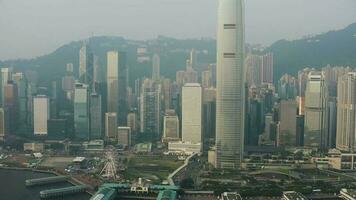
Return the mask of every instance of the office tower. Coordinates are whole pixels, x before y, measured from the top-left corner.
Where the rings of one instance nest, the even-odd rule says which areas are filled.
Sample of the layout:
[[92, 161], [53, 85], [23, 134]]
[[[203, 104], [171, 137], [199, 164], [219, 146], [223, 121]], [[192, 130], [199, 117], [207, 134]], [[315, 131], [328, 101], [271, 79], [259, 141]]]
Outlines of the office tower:
[[152, 79], [155, 81], [159, 81], [160, 79], [160, 58], [158, 54], [154, 54], [152, 58]]
[[3, 100], [4, 100], [3, 104], [3, 108], [5, 108], [5, 111], [8, 118], [8, 130], [10, 134], [14, 134], [17, 130], [18, 126], [19, 108], [18, 89], [16, 83], [10, 80], [3, 88], [3, 95], [4, 93]]
[[197, 83], [198, 81], [198, 74], [192, 67], [188, 67], [190, 66], [189, 62], [187, 62], [187, 71], [185, 71], [184, 78], [184, 83]]
[[325, 77], [323, 73], [318, 71], [313, 71], [309, 73], [307, 84], [306, 86], [305, 99], [305, 122], [304, 141], [304, 145], [308, 147], [313, 147], [321, 149], [325, 149], [327, 146], [327, 123], [326, 125], [327, 113], [328, 89], [325, 81]]
[[88, 140], [90, 135], [89, 118], [89, 90], [88, 85], [78, 83], [75, 85], [74, 104], [74, 122], [75, 134], [75, 138], [79, 140]]
[[4, 89], [3, 89], [6, 84], [7, 86], [8, 81], [12, 80], [12, 68], [1, 68], [1, 85], [0, 89], [1, 89], [0, 93], [1, 97], [1, 105], [5, 104], [4, 103]]
[[306, 87], [308, 80], [309, 73], [315, 70], [316, 69], [310, 68], [307, 68], [303, 69], [304, 70], [298, 72], [298, 96], [302, 98], [306, 97], [305, 96]]
[[216, 128], [215, 124], [216, 114], [216, 89], [214, 88], [205, 88], [203, 91], [203, 127], [204, 139], [208, 140], [210, 139], [214, 139], [215, 141], [215, 134]]
[[163, 130], [163, 136], [162, 141], [165, 142], [176, 141], [180, 139], [179, 134], [180, 134], [179, 123], [179, 119], [176, 113], [175, 114], [175, 110], [166, 110], [165, 117], [164, 115]]
[[216, 87], [216, 64], [209, 64], [208, 69], [210, 71], [211, 77], [211, 85], [212, 87]]
[[297, 115], [297, 125], [296, 129], [297, 141], [297, 146], [304, 146], [304, 115]]
[[117, 121], [117, 114], [115, 113], [106, 113], [105, 116], [105, 137], [108, 139], [112, 140], [116, 138], [117, 138], [117, 126], [118, 128]]
[[127, 109], [127, 79], [126, 58], [125, 54], [120, 52], [114, 51], [109, 51], [107, 54], [107, 101], [108, 99], [107, 108], [107, 112], [113, 112], [117, 113], [118, 121], [118, 125], [126, 125]]
[[336, 135], [337, 117], [337, 101], [336, 97], [329, 97], [327, 116], [327, 134], [328, 140], [327, 138], [328, 144], [328, 148], [335, 148], [336, 146]]
[[160, 123], [161, 117], [161, 85], [157, 84], [153, 81], [149, 79], [145, 79], [143, 82], [141, 91], [140, 106], [140, 131], [153, 137], [154, 138], [160, 138], [161, 136], [161, 121]]
[[261, 71], [262, 79], [262, 83], [273, 83], [273, 76], [274, 68], [273, 57], [273, 53], [268, 53], [262, 56], [262, 66]]
[[130, 127], [118, 127], [117, 130], [118, 145], [120, 145], [125, 148], [130, 148], [131, 146], [131, 131]]
[[248, 101], [247, 116], [247, 125], [248, 125], [247, 129], [247, 133], [245, 136], [245, 144], [249, 145], [250, 146], [257, 146], [258, 144], [259, 138], [262, 133], [262, 117], [265, 115], [262, 115], [262, 107], [261, 103], [258, 99], [254, 98], [250, 98], [249, 103]]
[[286, 74], [284, 74], [281, 78], [278, 83], [278, 94], [280, 98], [286, 100], [291, 99], [295, 99], [297, 96], [297, 80], [293, 76]]
[[28, 101], [28, 85], [27, 80], [23, 73], [16, 73], [12, 75], [14, 83], [17, 85], [18, 93], [18, 104], [19, 108], [18, 119], [19, 124], [18, 129], [18, 133], [23, 135], [29, 133], [28, 128], [29, 130], [28, 123], [29, 118]]
[[245, 89], [244, 54], [244, 4], [243, 0], [219, 0], [218, 26], [217, 47], [217, 97], [216, 128], [217, 168], [223, 168], [236, 169], [240, 168], [243, 155], [244, 129], [244, 119], [245, 115], [244, 104]]
[[339, 150], [347, 152], [354, 152], [356, 148], [356, 144], [355, 140], [356, 136], [356, 129], [355, 125], [356, 115], [355, 110], [356, 104], [356, 100], [355, 96], [356, 92], [356, 72], [351, 72], [346, 75], [342, 76], [339, 80], [338, 84], [337, 105], [337, 123], [336, 142], [336, 146]]
[[90, 96], [90, 139], [93, 140], [98, 139], [102, 139], [102, 108], [101, 97], [100, 95], [96, 93], [92, 93]]
[[189, 67], [192, 68], [197, 67], [198, 60], [197, 57], [197, 51], [194, 49], [193, 48], [190, 52], [190, 59], [189, 61], [190, 65], [187, 65], [187, 70], [189, 70], [188, 66]]
[[93, 83], [98, 83], [105, 82], [106, 76], [106, 74], [105, 67], [102, 67], [99, 61], [99, 57], [95, 55], [94, 56], [93, 62], [94, 70], [94, 76]]
[[265, 123], [264, 132], [264, 136], [267, 141], [272, 141], [271, 136], [272, 135], [271, 132], [271, 125], [274, 121], [273, 119], [273, 115], [271, 113], [267, 113], [266, 115], [265, 113]]
[[0, 108], [0, 141], [5, 141], [6, 137], [5, 122], [5, 113], [3, 108]]
[[50, 95], [49, 98], [50, 96], [50, 118], [52, 119], [56, 119], [58, 116], [59, 101], [58, 100], [59, 96], [59, 92], [58, 87], [59, 83], [56, 82], [58, 81], [52, 81], [51, 86], [51, 87], [50, 91], [48, 91]]
[[176, 74], [176, 82], [179, 87], [182, 87], [184, 85], [185, 71], [177, 71]]
[[92, 52], [91, 51], [89, 46], [85, 43], [84, 42], [79, 52], [79, 81], [82, 83], [86, 84], [91, 88], [93, 83], [94, 73], [94, 65], [93, 67], [94, 61], [94, 57]]
[[170, 79], [164, 79], [162, 82], [162, 87], [163, 99], [164, 103], [163, 101], [164, 110], [166, 110], [171, 109], [172, 105], [172, 84]]
[[62, 90], [64, 91], [66, 99], [70, 101], [71, 102], [73, 101], [74, 97], [75, 79], [73, 75], [73, 69], [74, 67], [72, 63], [68, 63], [66, 66], [66, 74], [62, 79]]
[[208, 71], [203, 71], [202, 74], [202, 87], [205, 88], [210, 88], [212, 85], [212, 76], [211, 71], [207, 70]]
[[33, 116], [34, 122], [34, 135], [37, 136], [47, 136], [48, 132], [47, 120], [50, 118], [50, 110], [49, 99], [47, 96], [43, 95], [38, 95], [33, 98], [34, 112], [34, 118]]
[[182, 139], [184, 142], [197, 143], [202, 143], [202, 105], [202, 89], [199, 83], [188, 83], [183, 86], [182, 92]]
[[128, 112], [127, 119], [127, 126], [130, 127], [131, 130], [133, 134], [137, 133], [138, 127], [137, 116], [135, 112], [130, 112], [129, 114]]
[[297, 104], [295, 100], [282, 100], [279, 105], [279, 113], [280, 111], [279, 120], [280, 124], [279, 129], [279, 134], [277, 140], [277, 145], [280, 146], [295, 147], [297, 144], [297, 137], [296, 132], [297, 124]]
[[262, 60], [261, 56], [255, 55], [248, 55], [246, 58], [245, 62], [246, 64], [246, 81], [249, 87], [250, 86], [256, 86], [256, 87], [260, 86], [262, 82], [261, 79], [262, 79], [261, 76]]

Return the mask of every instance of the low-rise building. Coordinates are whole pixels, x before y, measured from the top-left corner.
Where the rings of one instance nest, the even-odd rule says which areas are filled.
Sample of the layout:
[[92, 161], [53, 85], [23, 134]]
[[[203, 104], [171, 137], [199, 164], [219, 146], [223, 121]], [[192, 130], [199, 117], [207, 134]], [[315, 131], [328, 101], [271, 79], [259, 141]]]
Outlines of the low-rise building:
[[287, 192], [283, 192], [282, 200], [307, 200], [309, 199], [302, 194], [294, 191], [285, 191]]
[[168, 145], [168, 150], [171, 151], [181, 152], [187, 155], [191, 155], [195, 153], [201, 153], [201, 144], [199, 143], [180, 142], [169, 142]]
[[131, 146], [131, 128], [129, 127], [118, 127], [118, 137], [117, 135], [118, 140], [118, 144], [124, 147], [125, 148], [130, 148]]
[[356, 200], [356, 190], [346, 189], [342, 189], [340, 192], [340, 196], [342, 199], [349, 200]]
[[42, 143], [24, 143], [23, 148], [24, 146], [24, 151], [40, 152], [43, 152], [44, 150], [44, 144]]

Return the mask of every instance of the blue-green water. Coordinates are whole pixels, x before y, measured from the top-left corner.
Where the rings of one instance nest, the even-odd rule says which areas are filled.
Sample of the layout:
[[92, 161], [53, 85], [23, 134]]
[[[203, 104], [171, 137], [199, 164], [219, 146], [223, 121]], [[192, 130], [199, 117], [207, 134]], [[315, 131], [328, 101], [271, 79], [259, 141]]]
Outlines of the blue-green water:
[[[28, 179], [39, 178], [53, 176], [52, 174], [34, 172], [30, 171], [22, 171], [16, 170], [0, 169], [0, 199], [9, 200], [40, 200], [39, 192], [43, 190], [56, 188], [67, 187], [72, 185], [67, 182], [51, 184], [51, 185], [40, 186], [28, 187], [25, 186], [25, 180]], [[70, 195], [63, 198], [58, 198], [64, 200], [87, 200], [91, 196], [85, 193], [79, 193], [81, 194]]]

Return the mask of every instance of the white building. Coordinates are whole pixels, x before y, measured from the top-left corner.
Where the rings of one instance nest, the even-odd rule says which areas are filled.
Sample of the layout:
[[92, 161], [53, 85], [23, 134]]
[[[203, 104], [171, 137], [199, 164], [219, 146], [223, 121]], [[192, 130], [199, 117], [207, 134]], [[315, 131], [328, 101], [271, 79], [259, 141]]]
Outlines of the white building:
[[47, 124], [47, 120], [48, 120], [50, 116], [49, 101], [48, 97], [44, 95], [38, 95], [33, 98], [33, 108], [34, 118], [33, 116], [34, 122], [34, 135], [40, 136], [47, 135], [48, 133]]
[[182, 90], [182, 139], [184, 142], [197, 143], [202, 143], [202, 89], [199, 83], [186, 83]]

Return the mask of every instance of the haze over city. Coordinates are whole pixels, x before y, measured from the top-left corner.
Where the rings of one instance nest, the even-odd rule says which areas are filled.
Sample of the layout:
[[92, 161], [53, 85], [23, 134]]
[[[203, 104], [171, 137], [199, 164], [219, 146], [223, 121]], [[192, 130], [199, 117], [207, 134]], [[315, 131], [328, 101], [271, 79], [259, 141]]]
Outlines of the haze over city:
[[356, 200], [356, 0], [351, 0], [0, 0], [0, 200], [17, 200], [60, 199], [67, 200], [268, 200]]
[[[0, 60], [23, 58], [31, 58], [49, 53], [64, 44], [75, 40], [79, 40], [94, 36], [108, 35], [113, 36], [120, 36], [131, 39], [153, 39], [160, 35], [169, 36], [175, 38], [199, 38], [203, 37], [216, 38], [216, 15], [217, 0], [73, 0], [30, 0], [26, 1], [20, 0], [0, 0]], [[248, 43], [256, 44], [269, 45], [280, 39], [296, 39], [308, 35], [317, 34], [332, 30], [340, 29], [356, 21], [356, 1], [352, 0], [247, 0], [246, 4], [246, 39]]]

